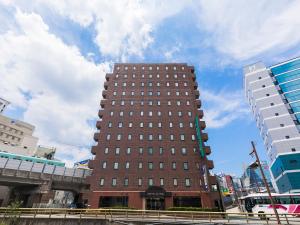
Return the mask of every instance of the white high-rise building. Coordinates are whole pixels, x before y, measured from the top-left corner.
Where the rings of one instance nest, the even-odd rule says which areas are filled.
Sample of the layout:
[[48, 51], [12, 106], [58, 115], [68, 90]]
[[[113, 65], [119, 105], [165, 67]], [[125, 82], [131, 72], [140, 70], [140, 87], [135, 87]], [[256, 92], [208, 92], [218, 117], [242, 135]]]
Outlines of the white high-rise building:
[[244, 67], [244, 86], [247, 99], [250, 105], [265, 145], [267, 153], [269, 157], [271, 173], [279, 192], [300, 192], [300, 137], [299, 133], [300, 115], [300, 58], [296, 58], [267, 68], [262, 62], [260, 62]]

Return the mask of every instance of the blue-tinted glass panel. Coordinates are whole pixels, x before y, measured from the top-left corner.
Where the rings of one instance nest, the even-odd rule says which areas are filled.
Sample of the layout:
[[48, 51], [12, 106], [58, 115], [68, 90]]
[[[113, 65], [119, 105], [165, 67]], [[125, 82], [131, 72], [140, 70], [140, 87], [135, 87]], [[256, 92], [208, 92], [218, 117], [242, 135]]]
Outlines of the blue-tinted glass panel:
[[292, 71], [276, 76], [275, 78], [279, 84], [285, 82], [296, 79], [300, 78], [300, 69], [297, 70], [293, 71]]
[[299, 122], [300, 122], [300, 114], [295, 114], [296, 117]]
[[300, 171], [300, 153], [294, 153], [296, 154], [280, 155], [273, 164], [271, 168], [272, 173], [274, 177], [275, 179], [285, 171], [288, 170], [295, 170], [299, 169]]
[[280, 193], [288, 192], [293, 189], [300, 189], [300, 172], [295, 172], [291, 173], [288, 173], [283, 176], [278, 180], [276, 182]]
[[298, 59], [296, 60], [291, 62], [278, 66], [275, 67], [271, 69], [271, 70], [274, 75], [286, 72], [287, 71], [295, 69], [300, 68], [300, 59]]
[[288, 82], [290, 83], [281, 84], [279, 85], [281, 89], [283, 92], [287, 92], [295, 90], [300, 89], [300, 80], [295, 80], [297, 81]]
[[286, 98], [289, 102], [300, 100], [300, 90], [298, 90], [296, 91], [284, 94]]

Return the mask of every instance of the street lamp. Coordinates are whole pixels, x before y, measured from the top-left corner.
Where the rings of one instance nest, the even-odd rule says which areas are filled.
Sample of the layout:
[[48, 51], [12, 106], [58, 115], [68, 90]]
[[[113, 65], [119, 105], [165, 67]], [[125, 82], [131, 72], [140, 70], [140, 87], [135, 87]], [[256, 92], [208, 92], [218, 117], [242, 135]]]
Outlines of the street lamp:
[[257, 166], [259, 167], [263, 180], [265, 186], [269, 196], [269, 198], [271, 202], [272, 207], [274, 211], [277, 221], [278, 224], [281, 224], [279, 216], [273, 199], [272, 197], [268, 183], [266, 180], [265, 175], [263, 171], [259, 157], [255, 147], [255, 145], [253, 141], [251, 143], [253, 148], [251, 153], [250, 154], [252, 157], [254, 153], [254, 155], [256, 159]]

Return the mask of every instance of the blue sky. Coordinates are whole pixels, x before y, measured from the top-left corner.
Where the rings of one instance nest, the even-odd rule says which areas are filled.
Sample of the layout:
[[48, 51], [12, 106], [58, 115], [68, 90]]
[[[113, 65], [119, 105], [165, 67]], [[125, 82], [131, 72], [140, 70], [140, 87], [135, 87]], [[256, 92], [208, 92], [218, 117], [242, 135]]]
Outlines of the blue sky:
[[249, 155], [251, 139], [256, 142], [262, 159], [266, 159], [264, 147], [244, 96], [242, 67], [261, 60], [268, 66], [300, 55], [300, 14], [300, 1], [226, 1], [124, 1], [85, 1], [81, 0], [63, 1], [58, 0], [46, 1], [35, 0], [30, 2], [14, 1], [3, 1], [0, 5], [0, 47], [1, 51], [0, 74], [0, 97], [10, 100], [11, 104], [5, 114], [12, 117], [30, 122], [36, 126], [35, 135], [40, 138], [40, 144], [58, 147], [57, 155], [70, 165], [76, 161], [89, 157], [90, 146], [94, 144], [92, 139], [105, 73], [110, 72], [114, 62], [185, 62], [195, 66], [204, 110], [212, 153], [210, 157], [215, 163], [214, 171], [241, 175], [243, 163], [251, 162]]

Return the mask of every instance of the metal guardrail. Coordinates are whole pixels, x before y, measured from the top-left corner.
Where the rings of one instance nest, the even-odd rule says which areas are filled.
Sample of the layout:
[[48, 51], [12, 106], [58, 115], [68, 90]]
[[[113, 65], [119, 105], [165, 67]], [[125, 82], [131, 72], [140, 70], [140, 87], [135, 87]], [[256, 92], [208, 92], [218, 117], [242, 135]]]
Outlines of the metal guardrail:
[[[22, 208], [16, 209], [4, 208], [0, 208], [0, 217], [4, 218], [8, 218], [13, 215], [16, 215], [21, 218], [52, 218], [65, 219], [69, 218], [88, 219], [104, 219], [118, 221], [139, 221], [143, 220], [160, 221], [188, 221], [197, 222], [201, 221], [210, 222], [218, 222], [225, 223], [236, 222], [239, 224], [277, 224], [275, 214], [243, 213], [212, 212], [196, 211], [169, 211], [167, 210], [163, 211], [147, 210], [113, 209], [86, 209], [42, 208]], [[280, 214], [281, 224], [300, 224], [300, 214]]]

